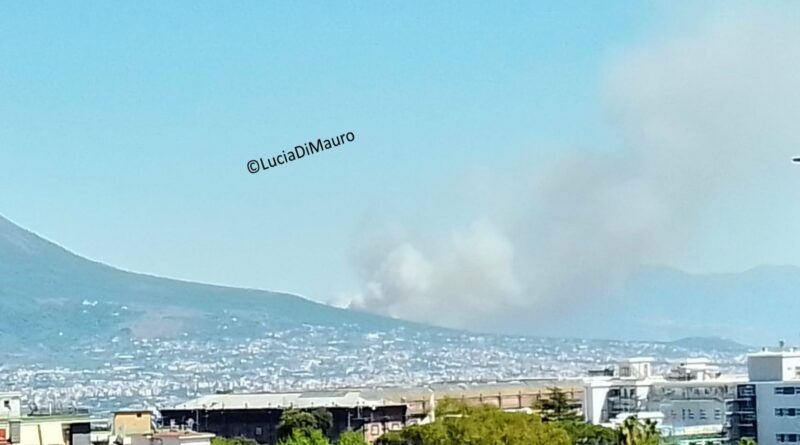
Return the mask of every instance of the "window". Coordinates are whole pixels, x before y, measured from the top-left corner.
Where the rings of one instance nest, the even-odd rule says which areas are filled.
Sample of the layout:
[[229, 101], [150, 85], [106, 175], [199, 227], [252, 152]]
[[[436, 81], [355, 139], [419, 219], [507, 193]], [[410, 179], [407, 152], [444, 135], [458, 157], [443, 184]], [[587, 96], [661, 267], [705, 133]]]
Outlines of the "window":
[[789, 442], [794, 443], [798, 442], [798, 438], [799, 438], [798, 434], [776, 434], [776, 441], [780, 443]]
[[795, 387], [791, 386], [787, 387], [776, 387], [775, 390], [775, 394], [780, 395], [794, 395], [795, 393]]
[[715, 409], [714, 412], [714, 419], [716, 420], [720, 420], [722, 417], [722, 413], [720, 409]]
[[694, 414], [692, 410], [690, 409], [688, 409], [688, 419], [690, 420], [694, 420]]
[[255, 435], [258, 436], [262, 436], [263, 434], [263, 432], [262, 427], [256, 427], [255, 430]]
[[702, 420], [706, 420], [707, 418], [706, 410], [704, 409], [700, 409], [699, 412], [699, 419]]

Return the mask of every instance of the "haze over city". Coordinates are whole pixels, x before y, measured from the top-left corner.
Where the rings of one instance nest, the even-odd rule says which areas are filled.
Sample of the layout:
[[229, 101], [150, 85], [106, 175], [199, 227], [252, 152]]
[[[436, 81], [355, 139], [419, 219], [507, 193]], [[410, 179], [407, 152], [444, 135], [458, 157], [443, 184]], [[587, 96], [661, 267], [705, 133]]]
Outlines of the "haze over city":
[[329, 2], [65, 1], [0, 4], [0, 445], [782, 445], [800, 442], [800, 298], [800, 131], [800, 3], [722, 1]]

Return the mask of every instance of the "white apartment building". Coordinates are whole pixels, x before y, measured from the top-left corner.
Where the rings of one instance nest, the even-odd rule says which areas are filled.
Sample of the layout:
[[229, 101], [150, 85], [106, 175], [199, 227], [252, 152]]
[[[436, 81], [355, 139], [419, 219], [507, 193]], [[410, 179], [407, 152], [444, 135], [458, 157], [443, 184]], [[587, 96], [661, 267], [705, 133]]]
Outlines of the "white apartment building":
[[591, 423], [614, 427], [631, 415], [655, 421], [663, 435], [669, 437], [672, 442], [687, 444], [691, 443], [720, 444], [725, 442], [726, 410], [727, 402], [735, 397], [737, 385], [746, 381], [746, 376], [724, 375], [706, 359], [689, 359], [677, 364], [666, 375], [655, 375], [652, 358], [641, 357], [619, 361], [610, 375], [589, 377], [584, 380], [584, 399], [583, 404], [585, 420]]
[[743, 438], [755, 439], [759, 445], [770, 445], [800, 442], [800, 351], [794, 349], [786, 351], [763, 351], [748, 356], [748, 382], [737, 387], [737, 396], [730, 405], [730, 424], [729, 435], [732, 444]]

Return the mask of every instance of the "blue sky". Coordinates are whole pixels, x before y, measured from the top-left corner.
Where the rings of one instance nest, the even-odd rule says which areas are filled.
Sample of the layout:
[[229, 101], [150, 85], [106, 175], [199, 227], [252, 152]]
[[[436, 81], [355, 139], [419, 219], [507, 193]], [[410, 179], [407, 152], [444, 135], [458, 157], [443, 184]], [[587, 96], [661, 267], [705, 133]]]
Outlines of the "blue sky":
[[[483, 2], [307, 2], [303, 3], [139, 2], [30, 2], [0, 6], [0, 214], [82, 255], [129, 270], [198, 281], [292, 292], [325, 301], [363, 285], [352, 259], [365, 233], [398, 227], [422, 243], [487, 216], [487, 210], [510, 197], [485, 182], [517, 177], [521, 164], [547, 163], [567, 152], [613, 152], [624, 149], [630, 131], [620, 129], [606, 85], [608, 73], [646, 46], [703, 32], [704, 22], [733, 13], [741, 4], [620, 2]], [[798, 242], [787, 242], [788, 226], [768, 221], [800, 216], [796, 206], [761, 220], [744, 220], [755, 211], [770, 212], [774, 188], [765, 182], [742, 191], [743, 205], [723, 195], [709, 205], [716, 209], [694, 223], [692, 252], [654, 256], [653, 260], [696, 271], [740, 270], [763, 263], [800, 264]], [[357, 139], [348, 145], [258, 175], [247, 174], [247, 160], [270, 156], [305, 141], [337, 135], [352, 130]], [[762, 240], [729, 249], [733, 236], [761, 227]], [[770, 9], [795, 15], [798, 8], [776, 2]]]

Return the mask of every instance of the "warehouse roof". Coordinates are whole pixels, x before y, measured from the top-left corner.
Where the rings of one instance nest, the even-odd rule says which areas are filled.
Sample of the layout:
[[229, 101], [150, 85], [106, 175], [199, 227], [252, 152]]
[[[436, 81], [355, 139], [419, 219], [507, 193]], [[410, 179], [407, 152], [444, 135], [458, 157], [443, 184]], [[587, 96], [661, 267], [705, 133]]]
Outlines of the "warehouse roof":
[[370, 407], [392, 405], [397, 403], [386, 402], [382, 399], [369, 399], [362, 397], [360, 391], [316, 391], [304, 393], [300, 392], [288, 393], [233, 393], [206, 395], [174, 406], [173, 409], [194, 410], [260, 409], [272, 408], [281, 409], [293, 408], [304, 409], [322, 407], [330, 408], [337, 407], [354, 407], [363, 406]]

